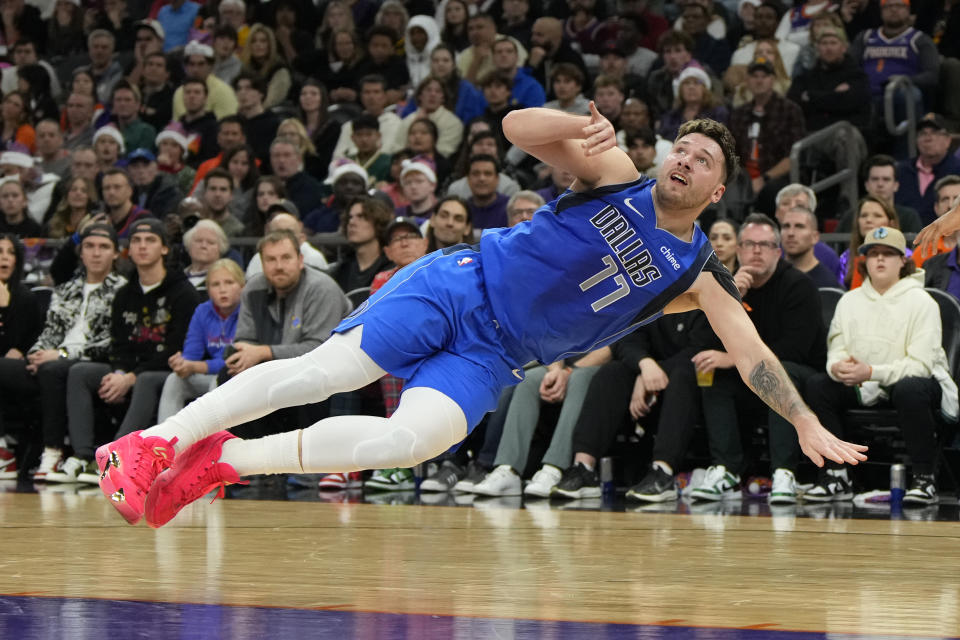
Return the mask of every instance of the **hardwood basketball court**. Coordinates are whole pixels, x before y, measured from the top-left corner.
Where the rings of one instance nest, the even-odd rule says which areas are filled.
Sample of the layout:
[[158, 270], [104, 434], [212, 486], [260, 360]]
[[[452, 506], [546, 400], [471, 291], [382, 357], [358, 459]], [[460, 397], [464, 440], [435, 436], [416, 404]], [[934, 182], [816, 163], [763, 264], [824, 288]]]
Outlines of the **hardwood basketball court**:
[[600, 505], [572, 503], [563, 510], [542, 502], [520, 508], [520, 499], [496, 500], [464, 506], [444, 506], [242, 500], [198, 501], [162, 530], [128, 526], [95, 490], [0, 494], [3, 560], [0, 580], [0, 638], [24, 640], [35, 638], [536, 638], [783, 637], [800, 638], [838, 634], [946, 637], [960, 634], [960, 522], [849, 518], [843, 508], [768, 510], [765, 503], [714, 507], [701, 514], [681, 506], [684, 514], [590, 509]]

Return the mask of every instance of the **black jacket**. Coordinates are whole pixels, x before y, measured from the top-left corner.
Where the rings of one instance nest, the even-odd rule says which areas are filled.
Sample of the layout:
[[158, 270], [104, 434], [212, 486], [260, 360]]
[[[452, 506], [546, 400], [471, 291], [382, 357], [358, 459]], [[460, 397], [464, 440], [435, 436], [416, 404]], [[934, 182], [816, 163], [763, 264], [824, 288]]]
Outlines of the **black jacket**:
[[253, 150], [256, 157], [264, 168], [269, 167], [269, 156], [270, 146], [275, 137], [281, 121], [277, 115], [270, 111], [265, 111], [250, 118], [243, 118], [243, 127], [247, 142]]
[[[801, 106], [803, 110], [808, 130], [812, 131], [820, 129], [841, 120], [846, 120], [855, 126], [862, 129], [869, 125], [871, 114], [871, 96], [868, 77], [859, 64], [847, 53], [841, 62], [833, 65], [827, 65], [819, 60], [814, 68], [795, 77], [788, 92], [787, 97]], [[844, 83], [849, 84], [849, 90], [839, 92], [834, 89]]]
[[140, 207], [149, 211], [156, 217], [162, 219], [167, 213], [175, 213], [180, 201], [184, 197], [175, 178], [171, 175], [163, 172], [159, 172], [153, 182], [145, 187], [136, 187], [133, 201]]
[[955, 248], [953, 252], [944, 253], [933, 256], [923, 262], [923, 266], [925, 281], [924, 286], [944, 291], [946, 291], [948, 286], [952, 271], [947, 262], [951, 254], [957, 251]]
[[191, 152], [186, 163], [195, 168], [205, 161], [216, 156], [220, 151], [217, 139], [217, 121], [215, 116], [212, 112], [208, 112], [199, 118], [190, 122], [186, 121], [185, 116], [180, 118], [180, 122], [186, 131], [188, 138], [192, 135], [196, 135], [199, 139], [196, 153]]
[[21, 282], [10, 287], [11, 298], [8, 307], [0, 307], [0, 359], [11, 349], [15, 348], [25, 355], [33, 344], [43, 327], [43, 317], [36, 296], [25, 286]]
[[683, 356], [689, 359], [701, 351], [718, 347], [719, 341], [712, 330], [703, 312], [698, 310], [677, 314], [665, 315], [650, 324], [645, 325], [618, 341], [610, 345], [613, 358], [622, 362], [635, 374], [639, 373], [639, 360], [649, 357], [659, 362], [675, 356]]
[[170, 269], [159, 286], [148, 293], [144, 292], [136, 275], [118, 291], [114, 299], [112, 313], [112, 326], [113, 344], [109, 358], [113, 369], [128, 372], [159, 371], [168, 370], [168, 358], [182, 348], [192, 314], [200, 299], [199, 295], [180, 270]]
[[763, 286], [748, 290], [743, 299], [744, 305], [761, 338], [780, 360], [804, 364], [819, 370], [825, 367], [827, 347], [826, 342], [826, 329], [823, 325], [819, 292], [811, 279], [781, 258], [772, 277]]

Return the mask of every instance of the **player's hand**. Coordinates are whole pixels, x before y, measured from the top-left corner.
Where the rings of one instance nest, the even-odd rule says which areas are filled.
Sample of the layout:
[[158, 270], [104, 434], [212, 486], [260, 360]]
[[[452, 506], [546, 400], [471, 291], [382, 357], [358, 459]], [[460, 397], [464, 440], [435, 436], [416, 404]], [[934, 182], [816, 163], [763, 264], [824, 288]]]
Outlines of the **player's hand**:
[[645, 388], [642, 375], [637, 375], [629, 406], [629, 410], [632, 418], [636, 420], [646, 415], [650, 412], [650, 407], [646, 401], [647, 396], [647, 392]]
[[590, 101], [589, 106], [591, 112], [590, 123], [583, 128], [583, 140], [582, 147], [586, 156], [596, 156], [616, 146], [616, 132], [613, 126], [597, 109], [594, 101]]
[[937, 253], [937, 246], [940, 239], [951, 235], [960, 230], [960, 205], [957, 205], [945, 214], [926, 226], [918, 233], [914, 240], [915, 251], [919, 251], [922, 258], [926, 258]]
[[801, 450], [819, 467], [823, 466], [825, 458], [840, 464], [848, 464], [855, 465], [868, 458], [864, 453], [868, 450], [867, 446], [850, 443], [839, 439], [822, 426], [816, 418], [812, 415], [796, 425]]

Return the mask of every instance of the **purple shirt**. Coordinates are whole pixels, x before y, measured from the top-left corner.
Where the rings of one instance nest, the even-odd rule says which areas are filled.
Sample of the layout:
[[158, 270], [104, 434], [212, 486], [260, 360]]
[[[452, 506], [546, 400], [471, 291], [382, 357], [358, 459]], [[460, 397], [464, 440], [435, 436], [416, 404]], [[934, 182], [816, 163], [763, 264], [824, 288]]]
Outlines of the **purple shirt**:
[[508, 226], [506, 208], [509, 197], [503, 194], [497, 193], [496, 198], [490, 205], [484, 206], [479, 206], [475, 204], [472, 197], [468, 200], [468, 204], [472, 220], [472, 225], [474, 229], [480, 229], [504, 227]]
[[958, 250], [953, 250], [947, 259], [947, 265], [951, 272], [946, 289], [946, 291], [958, 299], [960, 299], [960, 266], [957, 262], [957, 256]]

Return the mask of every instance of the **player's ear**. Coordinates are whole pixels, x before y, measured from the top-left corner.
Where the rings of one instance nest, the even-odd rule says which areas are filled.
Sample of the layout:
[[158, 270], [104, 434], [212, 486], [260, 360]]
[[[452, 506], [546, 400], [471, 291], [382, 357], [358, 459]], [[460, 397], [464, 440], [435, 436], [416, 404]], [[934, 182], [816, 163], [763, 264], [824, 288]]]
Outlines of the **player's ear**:
[[711, 201], [715, 204], [719, 202], [725, 192], [726, 188], [725, 185], [720, 184], [716, 189], [711, 196]]

